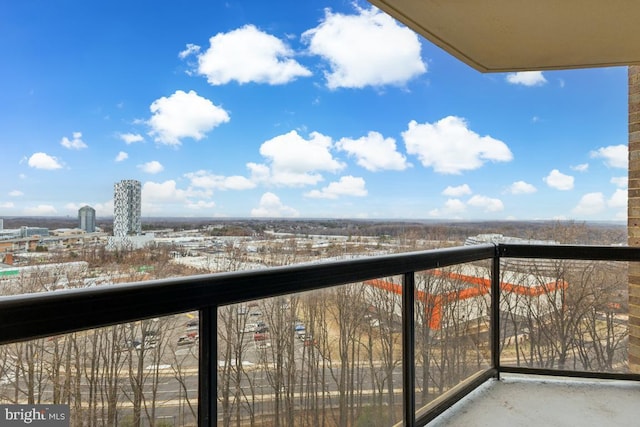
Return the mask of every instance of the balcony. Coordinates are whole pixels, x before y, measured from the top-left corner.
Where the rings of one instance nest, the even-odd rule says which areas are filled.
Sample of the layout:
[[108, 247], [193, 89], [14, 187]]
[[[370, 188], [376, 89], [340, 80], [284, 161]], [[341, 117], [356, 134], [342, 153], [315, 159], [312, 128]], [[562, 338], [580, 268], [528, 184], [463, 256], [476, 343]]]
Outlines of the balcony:
[[[626, 350], [629, 342], [626, 314], [627, 267], [640, 258], [639, 248], [499, 244], [471, 246], [322, 263], [4, 297], [0, 299], [0, 337], [4, 362], [0, 367], [0, 403], [69, 404], [73, 425], [428, 425], [593, 425], [633, 423], [637, 417], [634, 403], [640, 395], [640, 376], [629, 372]], [[161, 395], [169, 382], [177, 387], [175, 394]], [[161, 335], [172, 337], [165, 343], [156, 339]], [[193, 365], [177, 363], [188, 359]]]

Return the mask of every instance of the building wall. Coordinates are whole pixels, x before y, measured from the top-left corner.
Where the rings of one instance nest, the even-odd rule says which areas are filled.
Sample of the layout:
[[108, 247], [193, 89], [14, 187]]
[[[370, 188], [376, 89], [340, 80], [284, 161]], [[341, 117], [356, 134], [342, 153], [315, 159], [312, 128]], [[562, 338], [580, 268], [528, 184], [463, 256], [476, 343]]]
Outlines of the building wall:
[[114, 184], [114, 218], [113, 235], [116, 237], [122, 237], [141, 234], [141, 185], [140, 181], [134, 180], [123, 180]]
[[[629, 66], [628, 71], [628, 128], [629, 138], [628, 205], [628, 246], [640, 246], [640, 66]], [[640, 262], [629, 262], [629, 366], [631, 372], [640, 373]]]

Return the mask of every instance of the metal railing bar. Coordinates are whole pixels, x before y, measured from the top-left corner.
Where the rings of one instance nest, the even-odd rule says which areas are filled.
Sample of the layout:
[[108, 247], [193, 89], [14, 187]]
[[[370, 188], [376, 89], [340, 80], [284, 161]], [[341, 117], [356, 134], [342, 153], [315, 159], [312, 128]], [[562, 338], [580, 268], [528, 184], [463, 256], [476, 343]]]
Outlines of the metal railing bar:
[[442, 249], [341, 261], [268, 268], [258, 270], [211, 274], [90, 288], [0, 297], [0, 344], [37, 338], [143, 319], [202, 309], [211, 306], [217, 306], [323, 288], [376, 278], [491, 258], [495, 249], [494, 244]]
[[402, 317], [403, 329], [402, 338], [403, 342], [402, 351], [403, 395], [404, 426], [412, 427], [415, 425], [415, 290], [415, 276], [412, 271], [411, 273], [405, 273], [403, 277], [402, 298]]
[[623, 373], [587, 371], [565, 370], [560, 369], [538, 368], [521, 367], [511, 366], [501, 366], [500, 371], [504, 373], [520, 374], [546, 376], [552, 376], [576, 378], [601, 379], [622, 380], [640, 381], [640, 374], [628, 373]]
[[573, 245], [532, 245], [510, 244], [498, 244], [498, 257], [524, 258], [565, 259], [579, 260], [622, 261], [640, 261], [640, 247], [605, 246]]
[[496, 253], [496, 257], [493, 258], [492, 263], [491, 288], [490, 340], [491, 352], [491, 360], [492, 366], [496, 371], [496, 379], [500, 378], [500, 323], [500, 302], [501, 298], [500, 281], [500, 259], [497, 255], [497, 250]]
[[198, 373], [198, 425], [203, 427], [216, 425], [217, 421], [217, 307], [211, 307], [199, 311], [199, 357], [198, 362], [199, 366]]
[[417, 417], [415, 421], [416, 425], [425, 425], [443, 413], [453, 405], [462, 399], [478, 387], [487, 381], [496, 377], [497, 373], [495, 369], [489, 368], [478, 372], [444, 393], [420, 409]]

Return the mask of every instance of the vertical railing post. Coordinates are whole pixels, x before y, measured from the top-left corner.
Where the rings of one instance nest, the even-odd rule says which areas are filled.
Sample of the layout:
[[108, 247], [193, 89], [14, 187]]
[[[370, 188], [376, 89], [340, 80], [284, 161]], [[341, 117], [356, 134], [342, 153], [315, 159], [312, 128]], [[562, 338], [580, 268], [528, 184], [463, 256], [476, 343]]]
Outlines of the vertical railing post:
[[491, 312], [490, 329], [491, 351], [492, 368], [496, 370], [496, 378], [500, 380], [500, 296], [500, 248], [496, 244], [494, 256], [492, 260], [491, 293]]
[[217, 425], [217, 306], [211, 306], [199, 311], [199, 356], [198, 415], [198, 426], [203, 427], [209, 427]]
[[[403, 358], [402, 362], [403, 384], [403, 411], [404, 425], [411, 427], [415, 426], [415, 272], [410, 272], [403, 275], [402, 298], [402, 319], [403, 329], [402, 338], [403, 342], [402, 351]], [[423, 368], [428, 370], [428, 367]]]

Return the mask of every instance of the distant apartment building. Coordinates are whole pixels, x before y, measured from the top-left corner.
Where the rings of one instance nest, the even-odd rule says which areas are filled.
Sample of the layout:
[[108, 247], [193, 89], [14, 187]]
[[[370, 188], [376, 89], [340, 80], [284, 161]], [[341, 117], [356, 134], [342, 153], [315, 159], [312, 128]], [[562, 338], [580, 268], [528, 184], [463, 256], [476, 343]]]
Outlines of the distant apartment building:
[[141, 185], [140, 181], [134, 180], [123, 180], [114, 184], [114, 211], [113, 234], [114, 237], [136, 236], [141, 234]]
[[79, 228], [87, 233], [91, 233], [95, 232], [96, 224], [96, 220], [95, 209], [89, 206], [85, 205], [85, 206], [81, 207], [78, 212]]

